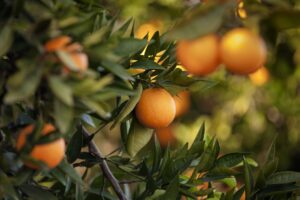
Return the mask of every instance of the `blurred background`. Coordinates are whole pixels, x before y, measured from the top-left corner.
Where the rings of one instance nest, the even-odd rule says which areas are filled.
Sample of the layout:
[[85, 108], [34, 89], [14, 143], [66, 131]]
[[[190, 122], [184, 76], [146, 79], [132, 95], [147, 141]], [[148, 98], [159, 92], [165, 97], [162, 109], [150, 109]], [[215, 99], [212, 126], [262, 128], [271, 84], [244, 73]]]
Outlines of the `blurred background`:
[[[216, 136], [221, 145], [222, 153], [228, 153], [236, 151], [245, 152], [252, 152], [253, 158], [261, 164], [263, 156], [272, 141], [277, 137], [277, 153], [280, 161], [279, 170], [293, 170], [300, 171], [300, 130], [300, 75], [299, 64], [300, 60], [299, 37], [299, 30], [294, 30], [287, 33], [295, 36], [279, 45], [274, 58], [270, 59], [266, 66], [250, 76], [236, 76], [225, 71], [221, 65], [216, 72], [205, 78], [217, 82], [214, 87], [194, 92], [192, 87], [190, 94], [181, 98], [189, 109], [185, 108], [183, 114], [167, 129], [157, 131], [157, 135], [163, 147], [168, 141], [175, 147], [193, 141], [200, 125], [205, 122], [207, 133], [211, 136]], [[147, 33], [151, 36], [156, 30], [162, 34], [170, 29], [174, 24], [177, 18], [180, 18], [187, 9], [200, 3], [200, 0], [188, 0], [184, 1], [176, 0], [113, 0], [107, 2], [111, 12], [118, 13], [124, 20], [132, 17], [135, 21], [135, 36], [142, 39]], [[107, 128], [102, 130], [103, 134], [97, 134], [100, 149], [107, 155], [120, 146], [120, 135], [118, 129], [111, 131]], [[241, 18], [247, 19], [247, 12], [242, 8], [244, 4], [240, 3], [238, 13]], [[294, 6], [300, 4], [295, 1]]]

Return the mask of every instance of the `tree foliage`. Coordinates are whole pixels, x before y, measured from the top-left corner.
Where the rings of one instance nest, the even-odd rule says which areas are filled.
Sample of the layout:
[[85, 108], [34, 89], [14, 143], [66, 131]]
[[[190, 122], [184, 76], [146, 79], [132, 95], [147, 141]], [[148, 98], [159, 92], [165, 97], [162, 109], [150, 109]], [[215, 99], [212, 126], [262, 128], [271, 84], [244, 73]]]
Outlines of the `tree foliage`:
[[[120, 21], [118, 15], [110, 11], [103, 1], [83, 0], [46, 1], [42, 0], [10, 1], [2, 0], [0, 4], [0, 68], [0, 105], [0, 198], [7, 199], [167, 199], [179, 199], [183, 197], [194, 199], [201, 197], [209, 199], [241, 199], [242, 194], [246, 192], [246, 199], [295, 199], [298, 191], [300, 176], [298, 172], [287, 171], [277, 172], [278, 159], [275, 153], [275, 144], [272, 144], [264, 164], [257, 164], [248, 152], [220, 155], [220, 145], [216, 138], [205, 134], [204, 121], [192, 144], [186, 144], [178, 148], [167, 147], [162, 149], [152, 129], [143, 126], [137, 121], [133, 112], [143, 89], [155, 86], [164, 88], [174, 95], [183, 90], [188, 89], [197, 92], [213, 87], [218, 81], [188, 75], [185, 71], [176, 67], [175, 42], [179, 39], [193, 38], [214, 32], [221, 34], [234, 27], [243, 26], [255, 27], [264, 37], [272, 54], [268, 60], [267, 67], [275, 66], [272, 73], [281, 77], [287, 76], [295, 67], [293, 56], [296, 47], [289, 47], [289, 41], [295, 37], [290, 33], [298, 29], [300, 12], [295, 7], [296, 1], [265, 0], [260, 2], [252, 0], [245, 1], [245, 7], [251, 20], [244, 22], [236, 13], [237, 5], [235, 1], [222, 2], [217, 0], [207, 4], [200, 3], [193, 7], [183, 7], [187, 12], [168, 32], [162, 35], [157, 32], [150, 38], [148, 34], [142, 40], [134, 37], [134, 20]], [[27, 152], [17, 152], [15, 148], [16, 140], [19, 131], [28, 124], [40, 126], [46, 123], [53, 123], [57, 129], [56, 133], [43, 138], [36, 133], [38, 140], [34, 140], [31, 145], [50, 142], [59, 136], [65, 138], [67, 145], [65, 158], [58, 167], [52, 169], [32, 170], [23, 164]], [[46, 51], [44, 47], [46, 42], [56, 37], [68, 35], [74, 43], [80, 43], [84, 49], [79, 52], [88, 55], [88, 70], [81, 71], [78, 63], [73, 60], [71, 52], [59, 49], [52, 52]], [[103, 127], [120, 128], [121, 142], [120, 148], [108, 155], [102, 155], [94, 141], [94, 137]], [[227, 191], [216, 190], [215, 183], [221, 183], [227, 186]], [[144, 68], [143, 72], [133, 75], [127, 70]], [[283, 62], [291, 63], [290, 68], [280, 68]], [[81, 173], [77, 172], [79, 167], [85, 170]], [[241, 180], [244, 184], [240, 187], [237, 182]], [[185, 174], [188, 170], [192, 171], [190, 175]]]

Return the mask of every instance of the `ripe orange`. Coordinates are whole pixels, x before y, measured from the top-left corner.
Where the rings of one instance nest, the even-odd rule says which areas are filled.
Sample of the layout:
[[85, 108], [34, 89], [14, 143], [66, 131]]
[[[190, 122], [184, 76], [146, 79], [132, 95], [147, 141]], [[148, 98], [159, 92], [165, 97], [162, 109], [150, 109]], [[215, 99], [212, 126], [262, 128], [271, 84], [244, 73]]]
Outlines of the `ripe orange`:
[[148, 39], [152, 39], [151, 38], [154, 34], [156, 31], [160, 31], [161, 27], [162, 27], [162, 23], [158, 20], [154, 20], [143, 24], [137, 29], [136, 34], [135, 33], [136, 38], [143, 39], [148, 33]]
[[250, 79], [254, 85], [261, 86], [265, 84], [269, 79], [269, 71], [264, 67], [259, 68], [258, 70], [251, 74], [249, 76]]
[[61, 36], [57, 37], [48, 41], [44, 46], [45, 50], [49, 52], [53, 52], [64, 48], [68, 44], [71, 42], [71, 38], [68, 36]]
[[240, 200], [246, 200], [246, 195], [244, 191], [243, 193]]
[[84, 53], [72, 53], [71, 56], [76, 65], [79, 69], [77, 70], [81, 71], [85, 71], [88, 67], [88, 58], [86, 54]]
[[228, 70], [234, 73], [244, 75], [252, 73], [262, 66], [266, 60], [266, 53], [267, 55], [266, 47], [264, 41], [260, 37], [249, 30], [245, 28], [237, 28], [232, 30], [225, 34], [221, 42], [220, 51], [222, 60]]
[[216, 34], [211, 34], [192, 40], [182, 40], [177, 43], [176, 53], [177, 59], [189, 73], [200, 76], [206, 75], [215, 71], [219, 64], [219, 40]]
[[168, 146], [168, 144], [172, 144], [175, 140], [175, 135], [174, 137], [173, 128], [171, 124], [170, 126], [169, 126], [165, 128], [160, 128], [155, 130], [156, 135], [161, 146], [164, 147]]
[[175, 102], [176, 108], [176, 117], [180, 116], [184, 114], [189, 110], [190, 104], [190, 93], [187, 91], [182, 91], [177, 94], [178, 95], [173, 96]]
[[[34, 159], [44, 162], [49, 168], [53, 168], [57, 166], [61, 161], [64, 157], [65, 153], [65, 142], [63, 138], [61, 138], [56, 140], [49, 143], [43, 144], [39, 144], [35, 145], [30, 153], [30, 156]], [[25, 145], [27, 138], [28, 135], [32, 134], [32, 133], [34, 129], [34, 125], [28, 125], [28, 126], [22, 129], [19, 134], [17, 140], [16, 144], [16, 148], [18, 151]], [[55, 127], [54, 126], [50, 124], [45, 124], [42, 130], [42, 135], [46, 135], [54, 131]], [[25, 166], [26, 165], [31, 168], [35, 169], [39, 169], [39, 166], [29, 162], [25, 162]]]
[[144, 90], [138, 103], [135, 110], [136, 116], [140, 123], [147, 127], [152, 128], [163, 128], [168, 126], [174, 120], [176, 112], [176, 108], [174, 100], [172, 96], [165, 90], [161, 88], [150, 88], [145, 90]]

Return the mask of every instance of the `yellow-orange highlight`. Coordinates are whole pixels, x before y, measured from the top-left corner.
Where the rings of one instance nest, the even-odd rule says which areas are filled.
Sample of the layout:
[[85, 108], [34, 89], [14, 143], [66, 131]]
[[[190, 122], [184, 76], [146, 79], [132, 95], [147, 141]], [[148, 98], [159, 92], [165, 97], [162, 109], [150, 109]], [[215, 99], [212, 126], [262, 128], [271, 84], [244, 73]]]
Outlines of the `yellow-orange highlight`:
[[48, 41], [44, 46], [45, 50], [49, 52], [53, 52], [64, 48], [66, 46], [71, 42], [71, 38], [68, 36], [61, 36], [57, 37]]
[[202, 76], [209, 74], [216, 70], [219, 64], [219, 41], [218, 36], [214, 34], [210, 34], [193, 40], [182, 40], [177, 43], [176, 53], [177, 59], [186, 70], [190, 73], [195, 75]]
[[175, 103], [173, 98], [167, 91], [162, 88], [150, 88], [143, 91], [140, 99], [135, 109], [136, 116], [140, 123], [147, 127], [156, 129], [158, 128], [162, 128], [166, 127], [171, 124], [175, 117], [176, 112], [176, 108]]
[[249, 75], [249, 77], [251, 81], [254, 85], [261, 86], [265, 84], [269, 79], [270, 75], [269, 76], [269, 71], [264, 67], [262, 67], [255, 72]]
[[225, 34], [221, 42], [220, 50], [222, 62], [223, 62], [228, 70], [234, 73], [242, 75], [246, 75], [254, 72], [258, 69], [264, 64], [266, 60], [267, 52], [265, 44], [261, 37], [257, 35], [249, 30], [245, 28], [237, 28], [232, 30]]
[[169, 126], [165, 128], [156, 129], [155, 132], [159, 142], [162, 147], [165, 147], [169, 145], [167, 144], [172, 144], [175, 140], [174, 131], [173, 133], [172, 125]]
[[181, 116], [187, 112], [189, 110], [190, 106], [190, 93], [187, 91], [182, 91], [177, 94], [178, 95], [173, 96], [174, 98], [175, 103], [176, 107], [176, 117]]
[[[48, 143], [42, 144], [38, 144], [33, 147], [30, 153], [30, 157], [39, 161], [41, 161], [45, 163], [49, 168], [53, 168], [57, 166], [62, 160], [64, 158], [65, 152], [65, 142], [63, 138], [60, 138], [56, 140]], [[34, 125], [29, 125], [27, 126], [21, 130], [18, 136], [16, 144], [16, 149], [19, 151], [25, 144], [27, 140], [27, 135], [28, 137], [32, 133], [34, 129]], [[54, 131], [55, 127], [54, 126], [50, 124], [45, 124], [42, 130], [42, 135], [46, 135]], [[25, 165], [31, 168], [35, 169], [39, 169], [39, 166], [29, 162], [25, 162]]]

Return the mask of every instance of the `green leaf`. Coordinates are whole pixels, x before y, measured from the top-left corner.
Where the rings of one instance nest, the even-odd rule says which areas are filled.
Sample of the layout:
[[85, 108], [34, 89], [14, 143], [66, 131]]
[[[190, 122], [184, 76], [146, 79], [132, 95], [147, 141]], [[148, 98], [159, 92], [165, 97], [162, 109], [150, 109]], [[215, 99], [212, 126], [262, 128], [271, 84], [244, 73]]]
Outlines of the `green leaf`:
[[7, 52], [10, 48], [13, 42], [13, 32], [9, 25], [5, 25], [7, 26], [2, 27], [0, 31], [0, 36], [1, 40], [0, 45], [0, 57], [1, 57], [7, 53]]
[[267, 153], [267, 157], [266, 162], [272, 161], [272, 160], [276, 159], [276, 139], [278, 138], [274, 138], [274, 139], [271, 144], [269, 148]]
[[90, 94], [94, 94], [99, 92], [106, 86], [112, 83], [113, 81], [113, 77], [112, 75], [109, 75], [102, 77], [98, 80], [91, 79], [90, 77], [83, 80], [79, 82], [73, 87], [73, 91], [75, 95], [80, 96], [85, 96]]
[[74, 181], [80, 184], [83, 184], [83, 182], [80, 176], [79, 175], [71, 165], [65, 160], [63, 160], [58, 167], [58, 169], [65, 173], [67, 175]]
[[76, 183], [76, 184], [75, 199], [78, 200], [84, 200], [84, 194], [83, 189], [81, 184]]
[[124, 80], [133, 80], [133, 79], [127, 70], [121, 65], [117, 63], [109, 61], [105, 60], [107, 61], [102, 61], [102, 66], [106, 69], [114, 74]]
[[243, 161], [244, 156], [250, 154], [248, 153], [229, 153], [231, 154], [227, 154], [222, 156], [218, 159], [216, 163], [216, 167], [234, 167]]
[[[204, 145], [204, 141], [205, 127], [205, 123], [202, 123], [202, 124], [198, 132], [196, 137], [195, 138], [191, 147], [190, 148], [190, 152], [193, 153], [197, 153], [201, 154], [202, 152], [203, 151], [202, 146]], [[201, 148], [199, 149], [199, 145], [201, 145]], [[200, 151], [201, 149], [202, 149], [202, 151]]]
[[6, 94], [5, 99], [4, 99], [6, 103], [13, 103], [17, 101], [23, 100], [29, 97], [33, 96], [40, 82], [41, 76], [42, 76], [42, 72], [41, 68], [36, 66], [36, 64], [31, 62], [31, 63], [27, 61], [23, 62], [19, 62], [20, 68], [20, 70], [9, 78], [7, 82], [8, 93]]
[[130, 128], [127, 140], [126, 147], [128, 153], [133, 157], [149, 142], [153, 134], [153, 130], [145, 127], [141, 125], [137, 122], [134, 120], [133, 120]]
[[139, 83], [136, 89], [136, 92], [134, 96], [130, 98], [120, 112], [115, 118], [115, 120], [111, 127], [111, 129], [115, 127], [115, 125], [116, 125], [123, 121], [134, 109], [140, 98], [143, 91], [143, 87], [141, 83]]
[[300, 172], [286, 171], [281, 171], [283, 172], [278, 172], [270, 176], [267, 180], [267, 184], [282, 184], [296, 182], [300, 181]]
[[175, 175], [175, 176], [168, 186], [167, 186], [166, 191], [159, 199], [164, 200], [171, 199], [169, 200], [173, 199], [177, 199], [177, 197], [179, 193], [179, 179], [178, 175]]
[[40, 198], [47, 200], [58, 200], [58, 199], [55, 195], [48, 191], [44, 189], [39, 188], [35, 186], [27, 184], [20, 186], [20, 189], [27, 195], [32, 199], [42, 199]]
[[147, 42], [145, 39], [143, 40], [138, 39], [134, 38], [125, 38], [121, 40], [120, 40], [117, 47], [115, 48], [115, 52], [117, 55], [124, 56], [128, 56], [132, 55], [141, 50], [146, 46]]
[[81, 151], [81, 149], [83, 145], [83, 137], [81, 128], [78, 128], [76, 132], [73, 135], [69, 143], [68, 142], [67, 152], [66, 150], [67, 158], [69, 163], [73, 163], [78, 157]]
[[160, 68], [161, 70], [166, 69], [152, 60], [146, 59], [141, 59], [131, 65], [131, 68], [142, 69], [150, 70], [157, 69], [159, 70]]
[[105, 110], [101, 104], [101, 103], [96, 102], [91, 99], [85, 98], [80, 100], [82, 101], [81, 102], [89, 108], [87, 109], [89, 109], [96, 112], [99, 116], [105, 119], [108, 119], [111, 115], [110, 113]]
[[286, 194], [290, 192], [299, 192], [300, 190], [300, 186], [299, 186], [292, 184], [282, 184], [278, 185], [270, 185], [263, 189], [259, 191], [257, 195], [258, 199], [266, 199], [261, 197], [274, 195], [279, 194]]
[[166, 38], [169, 40], [187, 39], [191, 39], [214, 32], [220, 27], [224, 17], [225, 11], [229, 9], [229, 4], [223, 3], [225, 4], [218, 4], [206, 6], [199, 6], [195, 9], [189, 12], [189, 14], [172, 29], [166, 34]]
[[244, 173], [245, 185], [246, 199], [249, 200], [254, 187], [254, 183], [252, 171], [248, 163], [244, 157], [243, 161], [244, 165]]
[[73, 103], [72, 91], [70, 87], [66, 84], [64, 82], [61, 77], [56, 76], [52, 76], [48, 79], [49, 81], [49, 85], [52, 91], [58, 99], [59, 99], [64, 103], [69, 106], [73, 106], [74, 101]]
[[214, 138], [213, 138], [208, 145], [201, 156], [200, 159], [199, 163], [197, 167], [197, 171], [203, 171], [208, 170], [214, 166], [215, 164], [215, 162], [219, 153], [220, 149], [218, 141]]
[[55, 98], [54, 103], [54, 116], [55, 122], [58, 127], [60, 131], [60, 132], [65, 133], [68, 131], [73, 120], [73, 108], [65, 104], [59, 100]]

